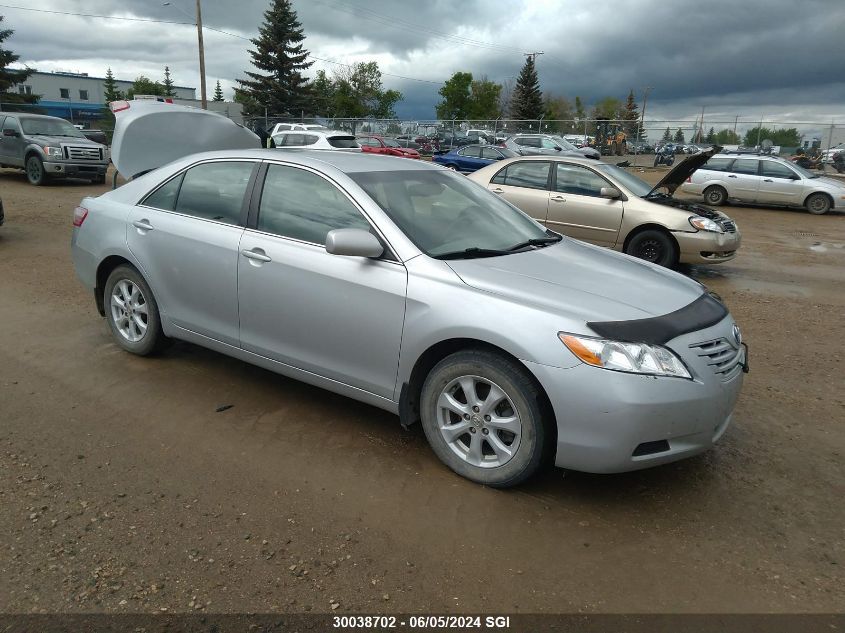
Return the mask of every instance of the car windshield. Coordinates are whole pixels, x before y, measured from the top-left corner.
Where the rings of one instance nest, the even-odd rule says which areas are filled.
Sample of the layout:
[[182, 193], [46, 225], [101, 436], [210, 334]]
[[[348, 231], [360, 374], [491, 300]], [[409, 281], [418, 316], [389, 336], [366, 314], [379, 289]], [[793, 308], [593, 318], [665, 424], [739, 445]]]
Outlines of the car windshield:
[[578, 151], [578, 148], [562, 137], [558, 136], [552, 136], [552, 139], [562, 147], [563, 149], [573, 151]]
[[432, 257], [439, 257], [467, 251], [466, 256], [497, 254], [534, 240], [559, 239], [516, 208], [460, 174], [444, 170], [425, 170], [385, 171], [350, 173], [350, 177], [363, 188], [394, 222], [423, 252]]
[[793, 163], [789, 166], [796, 171], [804, 178], [812, 179], [819, 178], [820, 174], [810, 172], [810, 171], [802, 167], [796, 163]]
[[85, 138], [84, 134], [68, 122], [61, 119], [51, 118], [21, 118], [21, 123], [23, 131], [26, 135], [63, 136], [77, 138]]
[[614, 179], [636, 196], [642, 197], [650, 193], [654, 187], [643, 180], [619, 167], [603, 163], [599, 163], [592, 166], [599, 171]]

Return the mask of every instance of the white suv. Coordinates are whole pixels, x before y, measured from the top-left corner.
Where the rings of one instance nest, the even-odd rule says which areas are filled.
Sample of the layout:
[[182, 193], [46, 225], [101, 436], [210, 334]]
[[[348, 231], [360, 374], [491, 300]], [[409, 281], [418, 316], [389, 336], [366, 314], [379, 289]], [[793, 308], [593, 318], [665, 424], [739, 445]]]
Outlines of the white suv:
[[728, 154], [715, 154], [679, 188], [679, 192], [702, 196], [707, 204], [717, 206], [732, 201], [773, 206], [802, 207], [813, 214], [823, 214], [832, 209], [845, 209], [845, 184], [819, 173], [814, 173], [781, 158], [766, 155]]
[[306, 131], [288, 131], [277, 134], [272, 137], [276, 147], [285, 149], [300, 148], [328, 150], [361, 151], [361, 148], [355, 136], [342, 131], [320, 130], [322, 131], [310, 130]]
[[289, 131], [329, 131], [325, 126], [317, 124], [289, 123], [276, 123], [272, 129], [270, 136], [274, 136], [282, 132]]

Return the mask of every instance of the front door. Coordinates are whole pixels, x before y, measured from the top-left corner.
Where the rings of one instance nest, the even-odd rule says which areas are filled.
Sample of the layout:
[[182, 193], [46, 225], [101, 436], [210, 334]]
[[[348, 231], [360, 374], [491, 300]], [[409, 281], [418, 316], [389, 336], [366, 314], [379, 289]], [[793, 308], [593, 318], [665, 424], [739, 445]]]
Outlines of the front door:
[[803, 202], [803, 179], [791, 167], [773, 160], [761, 160], [761, 179], [756, 202], [772, 204], [801, 206]]
[[376, 259], [328, 254], [324, 247], [326, 235], [330, 230], [344, 228], [373, 229], [349, 197], [333, 183], [317, 173], [300, 167], [270, 164], [267, 169], [256, 220], [245, 232], [238, 261], [240, 320], [240, 337], [244, 349], [298, 368], [388, 398], [394, 397], [405, 306], [407, 275], [404, 265], [388, 256]]
[[612, 247], [616, 244], [623, 216], [624, 204], [621, 200], [601, 197], [600, 192], [602, 187], [614, 187], [611, 183], [590, 168], [572, 163], [558, 162], [555, 168], [553, 188], [546, 224], [552, 229], [577, 239], [603, 246]]
[[237, 282], [238, 249], [243, 232], [242, 219], [244, 215], [246, 194], [256, 162], [240, 161], [219, 161], [200, 164], [167, 182], [131, 210], [127, 227], [127, 242], [152, 288], [163, 316], [173, 325], [238, 347], [238, 315]]
[[501, 196], [509, 202], [541, 223], [545, 223], [549, 209], [549, 200], [550, 162], [543, 160], [520, 160], [509, 164], [495, 175], [491, 180], [488, 186], [489, 190], [496, 194]]

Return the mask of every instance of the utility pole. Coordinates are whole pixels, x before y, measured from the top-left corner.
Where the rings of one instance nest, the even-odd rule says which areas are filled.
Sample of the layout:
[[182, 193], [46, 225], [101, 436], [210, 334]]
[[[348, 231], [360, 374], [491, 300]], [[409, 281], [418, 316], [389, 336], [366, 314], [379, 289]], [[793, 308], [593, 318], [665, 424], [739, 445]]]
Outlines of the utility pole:
[[643, 98], [643, 103], [642, 105], [640, 122], [637, 129], [637, 139], [635, 139], [638, 143], [640, 140], [641, 132], [644, 128], [644, 118], [646, 109], [648, 93], [653, 88], [647, 85], [644, 89]]
[[698, 138], [697, 142], [700, 143], [703, 141], [704, 118], [705, 106], [702, 106], [700, 124], [698, 132]]
[[536, 62], [536, 57], [545, 53], [541, 51], [536, 51], [538, 52], [533, 52], [523, 53], [523, 55], [529, 58], [531, 58], [533, 64], [534, 63]]
[[206, 75], [205, 70], [204, 48], [202, 27], [201, 4], [201, 0], [196, 0], [196, 20], [198, 40], [200, 76], [201, 94], [201, 103], [202, 109], [207, 109]]

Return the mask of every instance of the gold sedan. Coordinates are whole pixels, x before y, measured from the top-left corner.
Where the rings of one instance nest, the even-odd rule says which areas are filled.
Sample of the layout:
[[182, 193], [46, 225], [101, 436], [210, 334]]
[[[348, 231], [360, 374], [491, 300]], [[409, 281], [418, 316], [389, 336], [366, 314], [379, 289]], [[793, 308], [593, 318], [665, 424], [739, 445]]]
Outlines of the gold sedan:
[[652, 186], [620, 167], [586, 159], [545, 156], [524, 156], [497, 162], [473, 173], [469, 177], [510, 202], [552, 230], [583, 241], [607, 247], [667, 267], [674, 267], [677, 263], [702, 264], [720, 263], [734, 258], [742, 240], [735, 222], [725, 214], [700, 204], [676, 199], [672, 196], [676, 188], [720, 148], [715, 148], [692, 156], [678, 164], [656, 185]]

